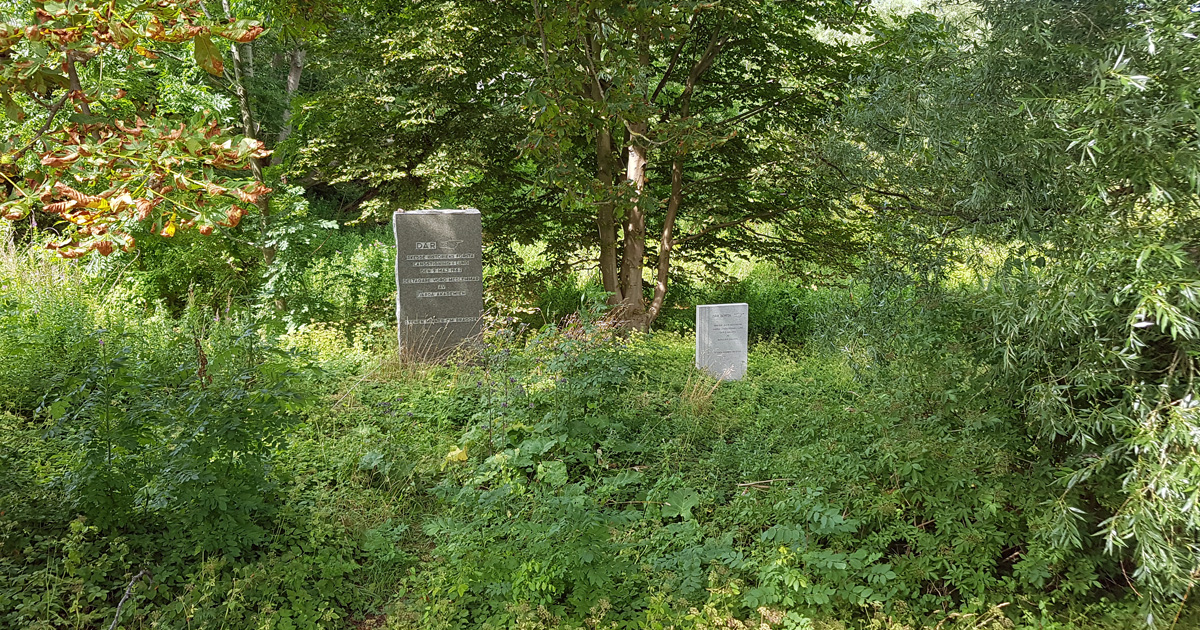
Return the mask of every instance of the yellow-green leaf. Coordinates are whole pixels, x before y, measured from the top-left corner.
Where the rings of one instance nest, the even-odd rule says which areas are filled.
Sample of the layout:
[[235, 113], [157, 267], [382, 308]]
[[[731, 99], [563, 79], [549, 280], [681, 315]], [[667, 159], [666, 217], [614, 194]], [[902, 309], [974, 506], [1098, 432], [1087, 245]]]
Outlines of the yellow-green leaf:
[[211, 74], [219, 76], [223, 74], [224, 69], [221, 55], [219, 51], [208, 35], [197, 35], [194, 40], [194, 54], [197, 64], [203, 69]]

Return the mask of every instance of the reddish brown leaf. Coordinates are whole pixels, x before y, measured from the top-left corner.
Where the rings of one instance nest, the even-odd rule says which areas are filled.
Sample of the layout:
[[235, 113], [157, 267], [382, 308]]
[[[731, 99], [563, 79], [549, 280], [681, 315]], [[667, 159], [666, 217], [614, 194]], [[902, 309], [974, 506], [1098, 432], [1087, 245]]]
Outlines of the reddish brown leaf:
[[237, 226], [242, 218], [246, 213], [246, 211], [237, 205], [232, 205], [229, 210], [227, 216], [226, 221], [217, 223], [220, 225], [232, 228]]
[[69, 201], [57, 202], [44, 205], [44, 211], [51, 214], [61, 214], [73, 208], [77, 205], [77, 202], [73, 200], [67, 200]]
[[0, 24], [0, 52], [4, 52], [15, 46], [24, 35], [24, 31], [18, 26], [6, 24]]
[[238, 189], [234, 191], [235, 195], [242, 201], [249, 204], [256, 204], [262, 196], [271, 193], [272, 189], [259, 182], [256, 181], [245, 189]]
[[211, 28], [210, 32], [215, 35], [241, 43], [247, 43], [252, 41], [264, 32], [264, 28], [256, 22], [248, 20], [239, 20], [224, 26], [216, 26]]
[[71, 164], [78, 160], [80, 156], [78, 152], [72, 152], [62, 156], [56, 156], [52, 154], [44, 155], [41, 159], [41, 164], [51, 167], [60, 168]]
[[135, 216], [138, 221], [144, 221], [149, 217], [154, 208], [161, 203], [163, 198], [159, 197], [152, 199], [140, 199], [136, 201], [136, 214]]
[[14, 221], [19, 220], [25, 217], [28, 211], [28, 207], [19, 201], [11, 201], [0, 205], [0, 216], [8, 220]]
[[101, 198], [96, 196], [88, 195], [79, 192], [61, 182], [56, 182], [54, 187], [56, 191], [81, 205], [87, 205], [98, 202]]

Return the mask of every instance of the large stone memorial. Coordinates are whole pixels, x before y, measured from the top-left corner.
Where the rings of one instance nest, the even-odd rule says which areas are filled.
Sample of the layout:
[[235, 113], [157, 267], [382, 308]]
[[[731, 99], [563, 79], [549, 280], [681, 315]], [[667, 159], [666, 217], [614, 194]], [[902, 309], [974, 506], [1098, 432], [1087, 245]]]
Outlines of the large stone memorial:
[[439, 358], [446, 355], [463, 341], [477, 334], [482, 313], [482, 245], [481, 218], [477, 209], [447, 210], [399, 211], [394, 214], [393, 224], [397, 250], [396, 266], [398, 335], [401, 355], [423, 358]]
[[748, 353], [748, 304], [744, 303], [700, 305], [696, 306], [696, 350], [695, 355], [696, 367], [721, 380], [740, 380], [746, 372]]

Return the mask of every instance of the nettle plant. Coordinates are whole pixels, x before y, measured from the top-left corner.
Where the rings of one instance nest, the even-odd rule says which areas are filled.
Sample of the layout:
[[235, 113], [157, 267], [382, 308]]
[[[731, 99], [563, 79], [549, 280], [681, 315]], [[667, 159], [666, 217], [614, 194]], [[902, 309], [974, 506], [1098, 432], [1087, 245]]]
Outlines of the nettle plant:
[[[235, 227], [248, 210], [271, 191], [260, 180], [257, 160], [270, 154], [259, 140], [228, 134], [211, 111], [201, 111], [187, 117], [160, 111], [154, 90], [138, 89], [132, 76], [154, 70], [162, 57], [177, 64], [189, 51], [198, 66], [214, 76], [224, 74], [224, 62], [213, 36], [241, 43], [253, 41], [264, 29], [248, 19], [217, 24], [206, 17], [198, 1], [69, 0], [68, 2], [34, 2], [23, 24], [0, 24], [0, 101], [10, 123], [0, 127], [0, 216], [15, 222], [38, 210], [64, 223], [60, 238], [48, 245], [66, 258], [77, 258], [93, 250], [107, 256], [116, 248], [132, 249], [140, 223], [165, 238], [194, 226], [207, 235], [217, 226]], [[244, 177], [246, 169], [255, 169], [255, 177]]]

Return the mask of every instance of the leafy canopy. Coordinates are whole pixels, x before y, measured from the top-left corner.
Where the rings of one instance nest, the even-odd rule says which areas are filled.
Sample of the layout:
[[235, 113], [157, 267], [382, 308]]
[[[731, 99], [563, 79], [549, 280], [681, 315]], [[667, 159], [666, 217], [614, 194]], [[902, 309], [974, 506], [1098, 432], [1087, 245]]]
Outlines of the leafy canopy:
[[249, 43], [264, 31], [255, 21], [237, 20], [220, 23], [206, 18], [198, 1], [125, 2], [75, 1], [36, 3], [22, 14], [5, 17], [23, 19], [23, 23], [0, 24], [0, 96], [10, 122], [0, 133], [0, 216], [16, 222], [37, 210], [65, 223], [61, 239], [49, 245], [69, 259], [94, 251], [107, 255], [116, 247], [133, 248], [138, 224], [150, 222], [152, 231], [166, 237], [199, 224], [199, 232], [209, 235], [216, 225], [235, 226], [246, 211], [240, 204], [253, 204], [271, 189], [240, 174], [250, 160], [268, 155], [260, 141], [228, 134], [207, 110], [188, 117], [163, 113], [152, 92], [123, 89], [113, 77], [134, 78], [165, 57], [178, 62], [188, 47], [196, 65], [215, 76], [224, 72], [224, 62], [213, 37]]

